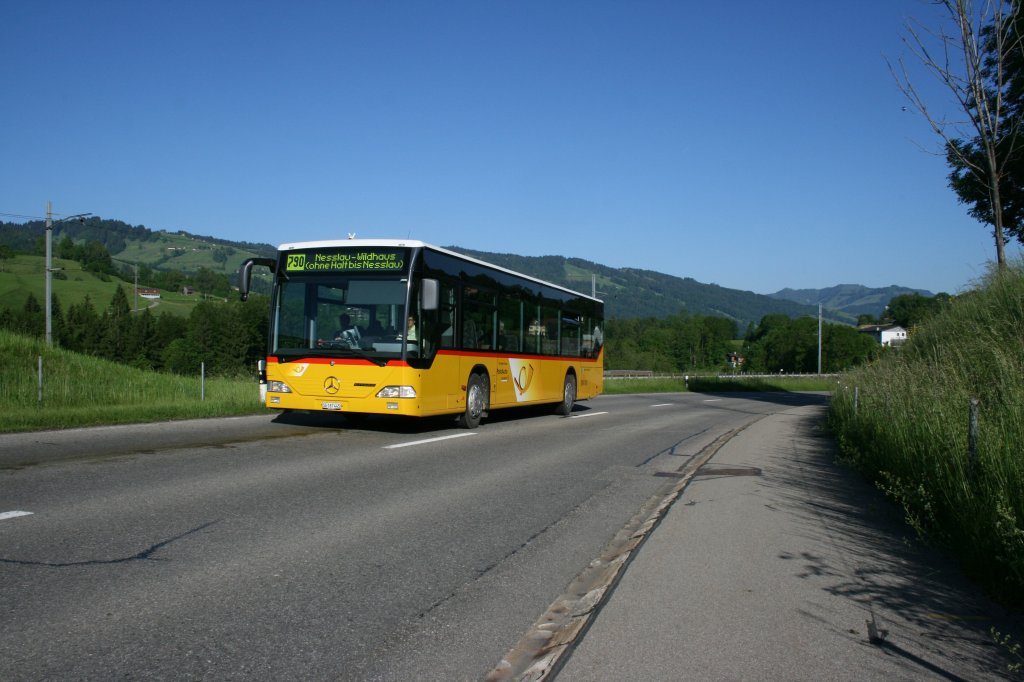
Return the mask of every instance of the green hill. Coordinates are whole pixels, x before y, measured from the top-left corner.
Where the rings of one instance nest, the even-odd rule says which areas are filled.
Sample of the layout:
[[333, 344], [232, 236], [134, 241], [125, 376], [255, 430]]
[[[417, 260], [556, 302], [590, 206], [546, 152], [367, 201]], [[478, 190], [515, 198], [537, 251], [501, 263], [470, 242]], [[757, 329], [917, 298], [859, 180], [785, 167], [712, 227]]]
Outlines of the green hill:
[[[860, 312], [878, 313], [894, 295], [914, 290], [897, 287], [877, 291], [851, 284], [824, 290], [785, 290], [772, 295], [763, 295], [637, 268], [613, 268], [582, 259], [562, 256], [529, 257], [480, 251], [453, 246], [453, 250], [589, 294], [595, 281], [598, 296], [606, 302], [606, 316], [618, 319], [645, 317], [662, 318], [682, 312], [725, 317], [736, 321], [742, 331], [750, 323], [757, 324], [766, 314], [783, 314], [791, 317], [816, 316], [819, 301], [825, 306], [825, 317], [831, 322], [854, 324]], [[59, 223], [55, 227], [54, 242], [69, 237], [77, 243], [97, 241], [105, 245], [115, 263], [126, 269], [134, 265], [193, 274], [205, 269], [227, 277], [232, 282], [241, 262], [248, 257], [273, 255], [276, 248], [267, 244], [237, 242], [180, 231], [155, 230], [118, 221], [93, 217], [80, 222]], [[0, 223], [0, 242], [21, 253], [39, 253], [45, 225], [42, 220], [22, 224]], [[5, 282], [4, 273], [0, 272], [0, 308], [22, 304], [28, 285]], [[267, 285], [265, 270], [254, 271], [258, 289]], [[59, 296], [85, 290], [85, 285], [66, 293], [67, 286], [54, 284]], [[97, 294], [92, 297], [97, 302], [109, 301], [109, 294]]]
[[[72, 221], [54, 224], [53, 244], [67, 237], [78, 243], [96, 241], [104, 245], [115, 262], [128, 266], [144, 265], [157, 269], [193, 273], [204, 267], [216, 273], [231, 275], [237, 271], [241, 262], [248, 257], [273, 255], [275, 249], [271, 245], [231, 241], [179, 231], [152, 230], [141, 225], [133, 226], [121, 221], [91, 217], [80, 222]], [[41, 252], [39, 245], [45, 236], [45, 221], [31, 221], [22, 224], [0, 223], [0, 242], [21, 253]]]
[[[117, 287], [123, 287], [133, 308], [140, 310], [148, 307], [154, 312], [168, 312], [183, 316], [188, 315], [201, 298], [197, 295], [186, 295], [177, 291], [161, 291], [161, 298], [154, 300], [134, 297], [134, 284], [114, 276], [100, 275], [83, 270], [79, 262], [54, 259], [54, 268], [59, 268], [52, 281], [54, 295], [65, 311], [89, 297], [97, 310], [102, 310], [111, 300]], [[45, 299], [44, 256], [19, 255], [0, 262], [0, 307], [15, 310], [22, 309], [30, 293], [41, 305]]]

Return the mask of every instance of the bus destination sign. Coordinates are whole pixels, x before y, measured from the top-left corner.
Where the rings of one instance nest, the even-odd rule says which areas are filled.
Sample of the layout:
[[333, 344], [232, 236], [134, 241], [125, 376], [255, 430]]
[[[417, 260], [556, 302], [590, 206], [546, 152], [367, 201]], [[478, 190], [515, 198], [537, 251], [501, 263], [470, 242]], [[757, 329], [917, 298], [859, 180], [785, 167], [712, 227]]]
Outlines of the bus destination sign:
[[349, 249], [325, 249], [286, 253], [285, 271], [290, 272], [403, 272], [406, 267], [406, 251], [402, 249], [374, 248], [353, 248]]

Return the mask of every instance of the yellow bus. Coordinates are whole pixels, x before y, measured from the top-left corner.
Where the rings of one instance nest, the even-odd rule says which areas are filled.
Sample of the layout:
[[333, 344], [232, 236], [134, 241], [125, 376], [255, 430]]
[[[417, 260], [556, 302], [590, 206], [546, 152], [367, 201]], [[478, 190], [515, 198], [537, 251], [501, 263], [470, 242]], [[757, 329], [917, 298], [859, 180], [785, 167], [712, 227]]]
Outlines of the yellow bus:
[[364, 414], [394, 414], [412, 416], [457, 415], [461, 426], [474, 429], [491, 409], [550, 403], [558, 414], [569, 415], [576, 401], [600, 395], [603, 387], [603, 301], [587, 295], [419, 241], [350, 239], [282, 244], [276, 258], [247, 259], [240, 269], [239, 288], [243, 301], [248, 297], [253, 266], [268, 266], [273, 274], [267, 359], [261, 362], [261, 386], [267, 408]]

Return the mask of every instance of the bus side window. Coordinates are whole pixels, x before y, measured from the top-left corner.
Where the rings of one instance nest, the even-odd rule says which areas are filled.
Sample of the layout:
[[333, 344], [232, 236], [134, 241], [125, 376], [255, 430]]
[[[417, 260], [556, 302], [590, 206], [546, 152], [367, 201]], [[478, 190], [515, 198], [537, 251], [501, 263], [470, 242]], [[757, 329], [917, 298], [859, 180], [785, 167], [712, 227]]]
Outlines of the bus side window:
[[559, 320], [559, 312], [557, 308], [546, 306], [542, 306], [542, 319], [541, 323], [542, 327], [541, 352], [546, 355], [558, 355], [559, 343], [559, 333], [560, 329]]
[[498, 349], [509, 352], [520, 352], [520, 339], [522, 332], [522, 302], [516, 298], [506, 296], [501, 298], [499, 308], [498, 337]]
[[584, 357], [595, 358], [597, 357], [602, 341], [600, 328], [595, 320], [588, 316], [582, 317], [582, 339], [581, 352]]
[[456, 291], [451, 282], [444, 281], [440, 285], [440, 299], [438, 321], [438, 330], [440, 334], [440, 348], [452, 348], [456, 345], [454, 335], [456, 319]]
[[468, 349], [492, 349], [494, 345], [495, 327], [495, 294], [488, 290], [474, 286], [466, 285], [463, 291], [463, 325], [462, 346]]
[[538, 306], [531, 303], [528, 304], [524, 303], [524, 318], [527, 322], [524, 337], [524, 352], [535, 354], [539, 354], [541, 351], [540, 339], [546, 335], [543, 328], [540, 323]]
[[580, 356], [580, 346], [581, 324], [578, 316], [568, 311], [562, 311], [561, 320], [561, 355], [566, 356], [576, 357]]

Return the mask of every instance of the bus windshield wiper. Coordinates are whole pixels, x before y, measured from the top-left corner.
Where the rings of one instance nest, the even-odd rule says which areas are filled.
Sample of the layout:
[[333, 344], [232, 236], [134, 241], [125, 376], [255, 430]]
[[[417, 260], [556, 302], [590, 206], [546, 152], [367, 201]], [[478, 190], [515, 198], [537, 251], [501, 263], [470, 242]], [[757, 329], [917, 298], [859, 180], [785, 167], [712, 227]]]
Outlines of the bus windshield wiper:
[[381, 367], [387, 366], [387, 360], [373, 357], [357, 349], [337, 349], [332, 351], [328, 354], [338, 354], [351, 356], [367, 360]]
[[311, 348], [302, 350], [284, 351], [280, 350], [273, 354], [277, 357], [279, 362], [286, 363], [298, 361], [310, 357], [331, 357], [344, 356], [355, 357], [367, 360], [379, 366], [383, 367], [387, 365], [387, 360], [371, 356], [362, 351], [357, 349], [341, 348]]

